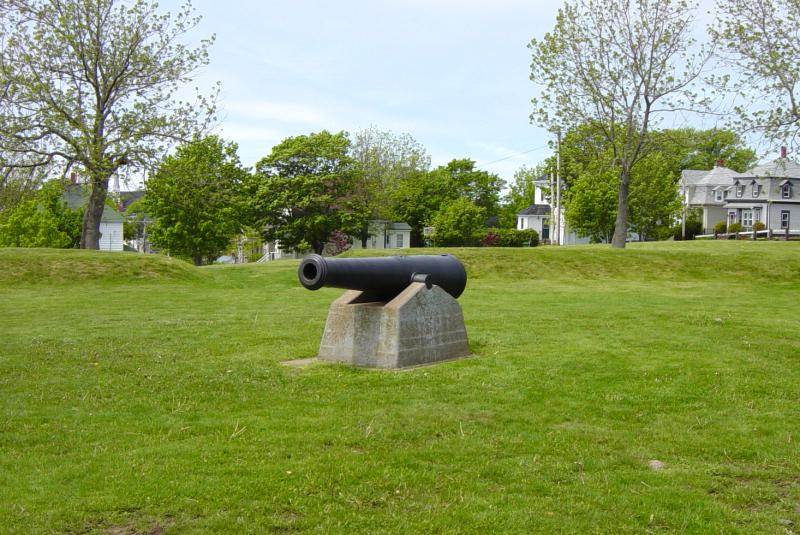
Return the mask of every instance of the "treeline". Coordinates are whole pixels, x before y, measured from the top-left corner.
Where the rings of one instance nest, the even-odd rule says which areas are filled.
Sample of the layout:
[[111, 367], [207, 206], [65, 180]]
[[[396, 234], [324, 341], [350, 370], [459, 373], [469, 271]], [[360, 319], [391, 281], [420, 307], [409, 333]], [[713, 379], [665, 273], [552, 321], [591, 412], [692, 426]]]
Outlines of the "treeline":
[[370, 234], [370, 220], [406, 221], [411, 227], [411, 246], [423, 245], [423, 227], [434, 226], [436, 245], [473, 245], [480, 231], [497, 218], [502, 210], [501, 193], [504, 181], [495, 174], [477, 168], [471, 159], [458, 159], [434, 168], [424, 147], [407, 134], [396, 134], [372, 128], [351, 136], [344, 132], [333, 133], [326, 131], [287, 138], [277, 145], [250, 170], [242, 166], [236, 153], [236, 145], [213, 135], [181, 146], [159, 166], [157, 171], [147, 182], [143, 209], [154, 221], [149, 230], [149, 238], [154, 245], [171, 253], [191, 258], [198, 264], [213, 258], [226, 248], [235, 233], [259, 233], [267, 240], [278, 240], [284, 249], [321, 253], [333, 236], [349, 236], [365, 245]]

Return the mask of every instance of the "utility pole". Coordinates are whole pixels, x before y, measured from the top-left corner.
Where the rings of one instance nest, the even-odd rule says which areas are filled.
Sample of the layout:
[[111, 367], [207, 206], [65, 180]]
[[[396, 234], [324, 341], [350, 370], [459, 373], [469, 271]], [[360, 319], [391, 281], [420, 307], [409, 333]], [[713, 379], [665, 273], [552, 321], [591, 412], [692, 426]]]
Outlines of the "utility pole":
[[560, 153], [561, 133], [560, 126], [555, 133], [557, 133], [556, 156], [556, 230], [557, 236], [556, 245], [562, 245], [562, 236], [561, 231], [562, 227], [561, 200], [561, 186], [560, 163]]

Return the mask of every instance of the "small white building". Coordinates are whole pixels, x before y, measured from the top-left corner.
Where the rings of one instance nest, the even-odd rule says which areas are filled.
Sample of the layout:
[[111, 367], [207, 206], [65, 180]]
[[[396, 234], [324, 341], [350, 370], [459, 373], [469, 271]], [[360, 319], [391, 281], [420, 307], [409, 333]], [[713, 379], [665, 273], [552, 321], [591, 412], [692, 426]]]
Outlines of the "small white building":
[[394, 222], [382, 220], [372, 220], [369, 226], [369, 236], [367, 240], [366, 247], [363, 247], [361, 239], [357, 237], [352, 237], [352, 249], [382, 249], [405, 248], [410, 247], [411, 232], [411, 228], [407, 223], [401, 222]]

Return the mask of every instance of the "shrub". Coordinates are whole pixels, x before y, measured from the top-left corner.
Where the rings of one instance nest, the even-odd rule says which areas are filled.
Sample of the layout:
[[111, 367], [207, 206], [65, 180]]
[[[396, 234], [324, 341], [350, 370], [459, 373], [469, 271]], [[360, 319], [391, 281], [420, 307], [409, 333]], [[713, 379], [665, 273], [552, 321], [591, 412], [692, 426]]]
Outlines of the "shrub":
[[738, 233], [742, 231], [742, 226], [740, 223], [736, 222], [729, 225], [727, 229], [728, 233], [733, 234], [733, 238], [734, 240], [737, 234]]
[[488, 229], [480, 232], [476, 234], [476, 240], [481, 246], [488, 247], [509, 247], [538, 246], [539, 242], [539, 235], [535, 230], [531, 229], [522, 230], [510, 229]]
[[485, 219], [484, 209], [475, 205], [472, 201], [466, 198], [459, 198], [443, 206], [435, 215], [431, 223], [434, 228], [434, 241], [437, 246], [470, 246], [475, 245], [474, 237], [478, 229], [484, 225]]
[[764, 223], [760, 221], [756, 221], [753, 225], [753, 230], [756, 231], [761, 231], [765, 230], [766, 227]]
[[721, 234], [726, 232], [727, 228], [727, 223], [724, 221], [718, 221], [714, 226], [714, 233], [717, 234]]

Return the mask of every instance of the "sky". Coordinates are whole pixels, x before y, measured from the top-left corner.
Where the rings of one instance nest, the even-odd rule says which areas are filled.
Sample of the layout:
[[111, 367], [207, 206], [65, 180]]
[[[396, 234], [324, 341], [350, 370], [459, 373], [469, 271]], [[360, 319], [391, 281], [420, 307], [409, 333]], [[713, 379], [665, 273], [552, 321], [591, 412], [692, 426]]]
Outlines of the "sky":
[[[481, 167], [509, 180], [521, 165], [536, 165], [551, 153], [552, 135], [530, 123], [531, 101], [537, 89], [529, 79], [530, 53], [526, 44], [552, 29], [560, 2], [543, 0], [268, 0], [194, 0], [195, 11], [204, 18], [190, 38], [216, 34], [209, 65], [198, 76], [200, 88], [221, 82], [219, 134], [238, 143], [241, 160], [248, 167], [270, 153], [270, 148], [286, 137], [323, 130], [355, 132], [371, 126], [400, 133], [408, 133], [428, 149], [435, 166], [455, 158], [470, 157]], [[180, 1], [169, 0], [161, 4], [164, 9], [175, 10]]]
[[[242, 162], [249, 166], [268, 154], [272, 146], [289, 136], [325, 130], [354, 132], [371, 126], [399, 133], [409, 133], [429, 150], [434, 166], [454, 158], [469, 157], [484, 168], [509, 179], [521, 164], [535, 165], [550, 153], [548, 133], [528, 122], [535, 85], [529, 81], [530, 57], [527, 45], [534, 35], [541, 36], [553, 26], [558, 3], [527, 0], [343, 0], [337, 1], [289, 0], [194, 0], [193, 5], [203, 19], [192, 37], [216, 35], [210, 62], [197, 79], [202, 89], [219, 80], [222, 86], [219, 133], [238, 144]], [[178, 1], [161, 2], [164, 9], [174, 10]]]

